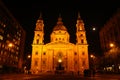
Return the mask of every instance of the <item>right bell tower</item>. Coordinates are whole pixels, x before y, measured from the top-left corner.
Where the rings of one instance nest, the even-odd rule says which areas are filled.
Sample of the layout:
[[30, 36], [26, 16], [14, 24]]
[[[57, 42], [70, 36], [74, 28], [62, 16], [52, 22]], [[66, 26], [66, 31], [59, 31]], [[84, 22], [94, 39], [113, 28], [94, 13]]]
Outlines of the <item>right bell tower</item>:
[[88, 50], [88, 46], [86, 38], [86, 33], [83, 20], [81, 19], [80, 14], [81, 13], [78, 13], [78, 17], [76, 25], [76, 40], [77, 40], [76, 44], [76, 48], [78, 55], [78, 64], [79, 62], [78, 68], [78, 72], [79, 70], [82, 75], [84, 71], [84, 70], [89, 69], [89, 63]]
[[76, 27], [77, 28], [76, 33], [77, 40], [77, 44], [87, 44], [86, 35], [86, 31], [85, 30], [83, 21], [80, 16], [80, 13], [78, 13], [78, 17]]

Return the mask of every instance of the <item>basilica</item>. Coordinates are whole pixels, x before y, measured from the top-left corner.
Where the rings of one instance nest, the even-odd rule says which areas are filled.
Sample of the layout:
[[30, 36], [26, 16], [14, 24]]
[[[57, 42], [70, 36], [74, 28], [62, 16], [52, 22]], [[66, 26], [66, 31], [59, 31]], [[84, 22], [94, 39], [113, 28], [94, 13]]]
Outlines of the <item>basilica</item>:
[[32, 74], [37, 74], [49, 72], [53, 73], [57, 71], [62, 71], [66, 73], [72, 72], [73, 73], [78, 73], [83, 74], [83, 72], [85, 69], [89, 69], [89, 65], [88, 50], [88, 46], [86, 37], [86, 33], [83, 20], [81, 19], [80, 14], [78, 14], [78, 18], [76, 20], [76, 43], [70, 43], [70, 36], [68, 32], [66, 27], [65, 27], [63, 23], [62, 18], [61, 16], [58, 16], [58, 20], [56, 24], [53, 29], [52, 33], [50, 35], [50, 42], [46, 44], [44, 44], [44, 20], [43, 20], [41, 15], [36, 22], [36, 26], [34, 32], [34, 37], [32, 45], [32, 51], [31, 66], [31, 70], [30, 70]]

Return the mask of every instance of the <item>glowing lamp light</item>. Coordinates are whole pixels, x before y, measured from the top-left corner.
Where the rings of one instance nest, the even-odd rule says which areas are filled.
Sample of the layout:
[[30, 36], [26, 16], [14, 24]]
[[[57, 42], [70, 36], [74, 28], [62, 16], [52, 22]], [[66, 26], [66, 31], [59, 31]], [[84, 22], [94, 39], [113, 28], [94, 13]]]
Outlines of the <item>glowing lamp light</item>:
[[10, 43], [9, 42], [8, 47], [13, 47], [13, 45], [14, 44]]
[[93, 56], [95, 55], [90, 55], [91, 58], [95, 57]]
[[94, 31], [97, 29], [95, 27], [91, 29]]
[[114, 44], [112, 43], [110, 43], [110, 47], [114, 47]]
[[31, 55], [26, 56], [29, 58], [31, 58]]
[[61, 63], [62, 61], [63, 60], [59, 59], [58, 62]]
[[89, 56], [94, 59], [96, 57], [92, 54]]

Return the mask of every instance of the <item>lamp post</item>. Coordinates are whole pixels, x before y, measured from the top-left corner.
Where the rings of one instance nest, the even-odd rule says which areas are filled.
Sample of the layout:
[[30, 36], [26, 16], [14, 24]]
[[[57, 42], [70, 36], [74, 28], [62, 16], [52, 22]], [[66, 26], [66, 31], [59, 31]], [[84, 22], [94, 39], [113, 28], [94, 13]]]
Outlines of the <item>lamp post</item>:
[[29, 55], [31, 54], [27, 55], [27, 63], [28, 75], [30, 71], [29, 72], [31, 65], [31, 55]]
[[119, 56], [118, 58], [119, 54], [119, 49], [117, 44], [111, 43], [110, 44], [110, 49], [109, 54], [111, 55], [112, 61], [112, 69], [114, 72], [118, 72], [119, 70]]
[[95, 69], [95, 57], [92, 53], [90, 56], [91, 65], [91, 69]]

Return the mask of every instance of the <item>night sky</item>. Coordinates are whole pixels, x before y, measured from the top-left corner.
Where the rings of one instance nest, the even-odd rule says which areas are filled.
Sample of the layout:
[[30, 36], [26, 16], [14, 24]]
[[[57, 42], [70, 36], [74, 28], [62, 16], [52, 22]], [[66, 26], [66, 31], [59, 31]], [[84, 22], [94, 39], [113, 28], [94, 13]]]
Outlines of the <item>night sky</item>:
[[[81, 17], [84, 22], [86, 31], [87, 39], [89, 46], [89, 51], [90, 53], [93, 52], [100, 54], [101, 54], [100, 52], [99, 35], [99, 31], [103, 25], [107, 22], [105, 21], [109, 20], [119, 7], [120, 3], [116, 1], [118, 0], [106, 0], [106, 2], [104, 2], [105, 0], [84, 0], [58, 0], [54, 1], [50, 0], [13, 0], [3, 0], [3, 2], [9, 10], [21, 25], [24, 29], [26, 32], [25, 54], [26, 53], [31, 53], [31, 45], [33, 40], [34, 32], [36, 21], [39, 17], [40, 13], [42, 13], [42, 16], [44, 21], [45, 37], [44, 42], [46, 43], [50, 42], [50, 35], [53, 29], [53, 28], [56, 24], [59, 14], [61, 14], [62, 19], [63, 23], [66, 27], [67, 28], [70, 35], [70, 42], [75, 43], [76, 41], [76, 22], [78, 14], [79, 11], [81, 16]], [[92, 27], [96, 27], [96, 31], [92, 31]]]

